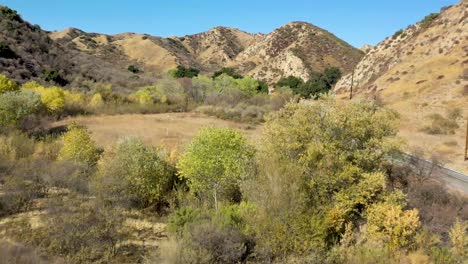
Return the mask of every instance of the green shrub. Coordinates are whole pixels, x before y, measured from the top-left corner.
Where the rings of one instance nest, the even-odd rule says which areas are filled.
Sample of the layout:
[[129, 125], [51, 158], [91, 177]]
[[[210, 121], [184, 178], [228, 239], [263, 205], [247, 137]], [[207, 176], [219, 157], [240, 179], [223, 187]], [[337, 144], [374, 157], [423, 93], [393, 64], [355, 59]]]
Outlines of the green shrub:
[[23, 122], [25, 118], [39, 111], [41, 106], [40, 97], [37, 93], [33, 92], [26, 91], [18, 92], [13, 92], [0, 93], [0, 132], [1, 132], [9, 127], [21, 128]]
[[129, 65], [127, 69], [130, 73], [131, 72], [135, 74], [140, 72], [139, 68], [134, 65]]
[[420, 23], [422, 29], [426, 29], [431, 26], [431, 25], [433, 22], [439, 15], [438, 13], [431, 13], [423, 18]]
[[164, 205], [165, 197], [172, 188], [175, 180], [175, 172], [173, 167], [167, 162], [165, 157], [161, 151], [152, 147], [145, 146], [141, 141], [134, 139], [125, 139], [117, 144], [112, 151], [106, 152], [100, 165], [94, 188], [96, 194], [107, 201], [111, 202], [135, 205], [140, 207], [155, 206], [160, 206]]
[[177, 209], [170, 217], [168, 223], [168, 230], [174, 233], [181, 234], [187, 227], [195, 222], [200, 215], [200, 210], [191, 208], [189, 207], [184, 207]]
[[64, 86], [69, 83], [60, 75], [61, 74], [57, 71], [49, 69], [45, 70], [42, 77], [43, 79], [44, 80], [48, 82], [52, 82], [59, 85]]
[[392, 38], [394, 39], [398, 38], [398, 36], [402, 35], [402, 34], [404, 31], [405, 30], [401, 29], [397, 31], [393, 34]]

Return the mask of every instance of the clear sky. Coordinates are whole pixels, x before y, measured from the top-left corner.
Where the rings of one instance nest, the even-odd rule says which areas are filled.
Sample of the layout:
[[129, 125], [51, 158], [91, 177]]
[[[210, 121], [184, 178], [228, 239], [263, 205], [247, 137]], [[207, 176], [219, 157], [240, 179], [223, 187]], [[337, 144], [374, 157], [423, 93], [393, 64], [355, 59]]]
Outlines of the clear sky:
[[127, 32], [145, 33], [158, 36], [181, 36], [205, 31], [216, 26], [223, 26], [234, 27], [252, 33], [262, 32], [267, 33], [291, 21], [306, 21], [323, 28], [333, 33], [344, 40], [357, 47], [367, 44], [376, 44], [399, 29], [403, 28], [418, 21], [431, 12], [438, 12], [441, 7], [457, 3], [455, 0], [229, 0], [207, 1], [171, 0], [17, 0], [0, 0], [0, 4], [6, 5], [18, 11], [24, 19], [47, 30], [60, 30], [70, 27], [75, 27], [85, 31], [112, 34]]

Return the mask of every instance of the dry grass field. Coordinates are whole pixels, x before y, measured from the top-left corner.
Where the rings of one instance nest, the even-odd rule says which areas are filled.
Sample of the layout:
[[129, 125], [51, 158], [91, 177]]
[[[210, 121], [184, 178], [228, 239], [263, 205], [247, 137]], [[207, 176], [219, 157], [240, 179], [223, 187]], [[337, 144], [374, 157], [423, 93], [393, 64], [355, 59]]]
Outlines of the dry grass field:
[[99, 146], [106, 148], [110, 146], [120, 139], [126, 137], [136, 137], [141, 139], [148, 144], [162, 146], [168, 149], [172, 149], [176, 148], [180, 150], [197, 132], [201, 127], [227, 127], [243, 131], [252, 142], [259, 134], [260, 127], [223, 120], [195, 113], [165, 113], [163, 114], [153, 114], [149, 115], [133, 114], [106, 116], [88, 116], [69, 118], [53, 124], [53, 126], [59, 126], [69, 124], [73, 122], [87, 126], [91, 132], [93, 138]]

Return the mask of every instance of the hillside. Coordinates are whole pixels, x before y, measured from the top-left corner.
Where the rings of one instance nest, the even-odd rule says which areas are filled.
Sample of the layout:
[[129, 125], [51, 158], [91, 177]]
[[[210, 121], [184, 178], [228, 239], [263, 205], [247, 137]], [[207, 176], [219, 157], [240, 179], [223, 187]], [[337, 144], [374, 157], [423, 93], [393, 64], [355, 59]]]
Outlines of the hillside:
[[[0, 63], [0, 71], [16, 81], [21, 83], [30, 80], [44, 81], [48, 79], [53, 79], [52, 83], [85, 87], [95, 82], [108, 82], [127, 87], [135, 86], [150, 82], [149, 75], [143, 74], [137, 78], [127, 70], [128, 64], [132, 62], [113, 46], [106, 45], [106, 39], [101, 36], [82, 38], [90, 43], [87, 46], [80, 42], [58, 42], [49, 37], [48, 32], [44, 31], [37, 25], [32, 25], [24, 20], [14, 11], [5, 7], [1, 7], [0, 14], [0, 42], [1, 46]], [[68, 30], [68, 34], [83, 35], [82, 30]], [[99, 50], [94, 49], [99, 45]], [[55, 72], [55, 77], [50, 74]]]
[[333, 66], [341, 69], [345, 72], [349, 72], [359, 61], [363, 55], [361, 51], [352, 47], [332, 34], [311, 24], [303, 22], [291, 22], [267, 35], [262, 39], [249, 47], [236, 58], [232, 65], [240, 68], [242, 72], [267, 81], [276, 81], [283, 76], [294, 75], [307, 80], [311, 71], [322, 71], [327, 67]]
[[[468, 166], [463, 160], [463, 153], [465, 142], [466, 119], [468, 115], [468, 7], [468, 1], [463, 1], [454, 6], [442, 9], [440, 14], [428, 16], [420, 22], [394, 34], [384, 40], [367, 53], [355, 69], [353, 78], [351, 73], [346, 75], [336, 84], [335, 91], [339, 97], [345, 98], [349, 97], [351, 81], [354, 77], [354, 87], [353, 92], [355, 98], [379, 98], [385, 104], [398, 111], [402, 115], [401, 133], [409, 142], [408, 150], [417, 148], [424, 149], [428, 158], [433, 155], [440, 156], [453, 168], [467, 172]], [[445, 127], [454, 127], [453, 132], [447, 131], [439, 131]]]
[[[155, 77], [159, 77], [179, 65], [195, 67], [208, 74], [227, 66], [236, 68], [239, 73], [253, 76], [270, 83], [277, 81], [281, 76], [296, 75], [308, 80], [309, 72], [320, 71], [329, 66], [339, 67], [346, 73], [359, 61], [363, 53], [326, 31], [305, 22], [290, 23], [268, 34], [252, 34], [234, 28], [216, 27], [206, 32], [180, 37], [164, 38], [145, 34], [125, 33], [114, 35], [90, 33], [74, 28], [53, 32], [44, 31], [37, 25], [33, 25], [25, 21], [13, 10], [3, 6], [0, 16], [0, 41], [6, 53], [0, 57], [0, 70], [16, 81], [23, 82], [31, 79], [43, 82], [47, 71], [56, 71], [61, 78], [59, 85], [88, 86], [88, 82], [109, 82], [119, 87], [130, 88], [147, 83], [151, 83]], [[127, 69], [132, 64], [140, 71], [136, 74], [130, 73]]]

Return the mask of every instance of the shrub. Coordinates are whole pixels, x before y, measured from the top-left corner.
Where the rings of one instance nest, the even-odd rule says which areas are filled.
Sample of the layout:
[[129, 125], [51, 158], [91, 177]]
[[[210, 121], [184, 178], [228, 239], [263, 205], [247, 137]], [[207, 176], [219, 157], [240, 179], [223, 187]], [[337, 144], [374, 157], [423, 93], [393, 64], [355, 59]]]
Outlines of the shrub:
[[97, 93], [93, 95], [89, 104], [92, 108], [99, 108], [103, 106], [104, 106], [104, 101], [100, 93]]
[[212, 78], [214, 79], [224, 74], [234, 78], [235, 79], [239, 79], [243, 78], [243, 76], [237, 73], [234, 68], [227, 67], [223, 67], [223, 68], [213, 73]]
[[28, 91], [22, 91], [20, 92], [8, 92], [0, 94], [0, 132], [1, 132], [9, 127], [20, 128], [26, 118], [31, 115], [39, 111], [41, 105], [40, 100], [40, 96], [34, 92]]
[[205, 200], [212, 200], [216, 209], [219, 200], [226, 199], [233, 199], [232, 195], [237, 192], [240, 181], [246, 178], [252, 172], [252, 168], [254, 153], [251, 147], [247, 144], [246, 140], [241, 133], [231, 129], [219, 128], [205, 128], [200, 130], [178, 162], [177, 167], [179, 170], [180, 177], [187, 180], [190, 190]]
[[441, 114], [435, 113], [436, 114], [432, 114], [428, 117], [431, 121], [430, 125], [423, 128], [423, 132], [424, 131], [429, 134], [454, 134], [456, 129], [460, 128], [459, 127], [456, 121], [457, 120], [451, 120], [442, 116]]
[[13, 20], [18, 22], [22, 22], [23, 21], [20, 16], [16, 11], [5, 6], [0, 6], [0, 10], [1, 14], [8, 18], [8, 19]]
[[46, 226], [35, 231], [33, 236], [36, 243], [51, 254], [60, 256], [70, 263], [90, 263], [99, 261], [108, 262], [115, 255], [117, 243], [120, 241], [121, 233], [121, 223], [123, 220], [117, 210], [91, 202], [84, 201], [78, 197], [72, 197], [69, 199], [61, 199], [56, 202], [49, 203], [50, 208]]
[[177, 210], [172, 214], [171, 215], [168, 222], [168, 230], [174, 233], [181, 235], [187, 227], [195, 222], [200, 215], [200, 210], [191, 208], [189, 207], [182, 207]]
[[402, 35], [403, 31], [404, 33], [403, 29], [401, 29], [397, 31], [393, 34], [392, 38], [395, 39], [399, 36]]
[[65, 105], [65, 94], [64, 90], [59, 87], [51, 87], [47, 88], [40, 85], [35, 82], [29, 82], [22, 86], [23, 90], [32, 90], [40, 95], [41, 102], [49, 112], [54, 113], [60, 113], [64, 109]]
[[58, 160], [68, 160], [80, 163], [85, 163], [92, 166], [98, 161], [99, 157], [99, 152], [87, 129], [85, 127], [74, 124], [72, 124], [64, 135], [63, 138], [63, 146], [59, 153]]
[[401, 206], [386, 202], [375, 204], [370, 207], [367, 212], [367, 221], [368, 227], [367, 232], [370, 239], [380, 240], [389, 244], [392, 249], [407, 246], [412, 243], [420, 224], [417, 209], [407, 210], [403, 210]]
[[0, 94], [7, 92], [14, 91], [18, 90], [19, 88], [17, 84], [9, 79], [8, 77], [2, 74], [0, 74]]
[[422, 29], [427, 29], [439, 15], [438, 13], [431, 13], [423, 18], [420, 23]]
[[42, 76], [43, 80], [47, 81], [48, 82], [52, 82], [59, 85], [64, 86], [68, 84], [68, 83], [57, 71], [49, 69], [48, 69], [46, 70], [45, 70]]
[[457, 218], [454, 224], [449, 233], [450, 241], [451, 241], [453, 254], [461, 259], [461, 258], [468, 257], [468, 223]]
[[150, 147], [145, 146], [141, 141], [134, 139], [127, 139], [118, 143], [111, 152], [106, 152], [100, 165], [95, 184], [95, 193], [110, 202], [133, 204], [143, 208], [152, 205], [160, 207], [164, 205], [165, 197], [172, 188], [174, 183], [175, 176], [175, 172], [172, 166], [167, 162], [165, 157], [160, 150]]
[[129, 65], [127, 69], [128, 71], [133, 73], [136, 74], [140, 72], [139, 68], [134, 65]]

